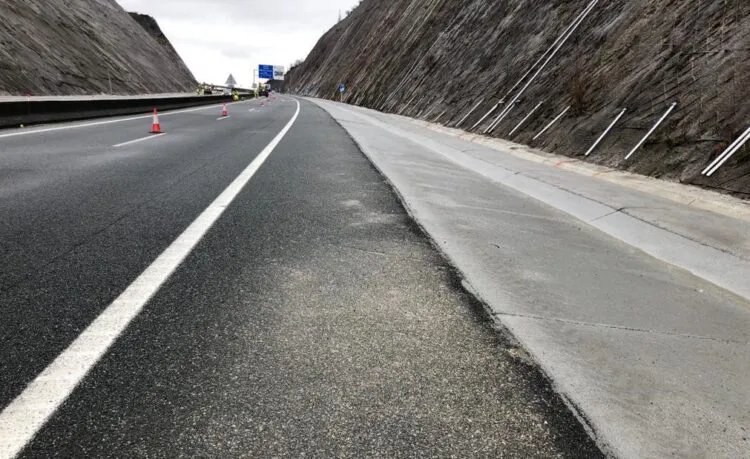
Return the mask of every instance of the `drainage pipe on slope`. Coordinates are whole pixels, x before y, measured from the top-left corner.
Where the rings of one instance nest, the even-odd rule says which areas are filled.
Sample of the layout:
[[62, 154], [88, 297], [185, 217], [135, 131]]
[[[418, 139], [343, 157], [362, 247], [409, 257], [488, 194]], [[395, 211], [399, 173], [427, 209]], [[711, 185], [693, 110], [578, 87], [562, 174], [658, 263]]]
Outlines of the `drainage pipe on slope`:
[[498, 102], [476, 123], [470, 128], [470, 131], [473, 131], [475, 129], [487, 119], [501, 104], [502, 103]]
[[516, 105], [515, 103], [494, 120], [491, 124], [484, 132], [484, 134], [490, 133], [494, 131], [501, 122], [505, 119], [512, 109]]
[[546, 132], [565, 115], [571, 108], [571, 106], [568, 106], [541, 131], [531, 140], [536, 140], [540, 137]]
[[737, 145], [741, 143], [746, 136], [750, 135], [750, 128], [749, 128], [739, 137], [725, 150], [712, 162], [702, 171], [702, 175], [706, 175], [712, 169], [723, 160], [724, 160], [726, 156], [730, 154], [734, 154], [734, 150]]
[[727, 151], [723, 158], [719, 160], [717, 164], [713, 166], [705, 175], [708, 177], [710, 177], [719, 169], [738, 151], [745, 145], [750, 138], [750, 128], [738, 140], [734, 146]]
[[546, 50], [542, 55], [529, 69], [514, 85], [505, 95], [501, 100], [505, 100], [516, 88], [522, 84], [524, 80], [528, 77], [553, 49], [568, 33], [571, 29], [578, 21], [582, 17], [586, 10], [583, 11], [563, 32]]
[[614, 120], [607, 128], [604, 132], [595, 142], [585, 154], [584, 156], [589, 156], [596, 148], [613, 128], [616, 124], [622, 117], [626, 113], [627, 109], [625, 107]]
[[[599, 0], [592, 0], [590, 4], [584, 10], [562, 36], [563, 38], [557, 42], [557, 45], [541, 66], [532, 77], [514, 97], [512, 101], [506, 106], [506, 110], [510, 110], [514, 104], [531, 85], [555, 56], [580, 25], [594, 8], [597, 4]], [[505, 113], [501, 113], [503, 116]]]
[[646, 141], [658, 128], [676, 107], [678, 103], [674, 102], [665, 113], [648, 132], [643, 138], [630, 152], [625, 158], [627, 161]]
[[522, 119], [508, 135], [508, 137], [511, 137], [526, 121], [530, 119], [533, 114], [542, 106], [544, 102], [540, 102]]
[[456, 124], [455, 123], [454, 127], [460, 127], [467, 118], [483, 103], [485, 99], [481, 99], [461, 120]]

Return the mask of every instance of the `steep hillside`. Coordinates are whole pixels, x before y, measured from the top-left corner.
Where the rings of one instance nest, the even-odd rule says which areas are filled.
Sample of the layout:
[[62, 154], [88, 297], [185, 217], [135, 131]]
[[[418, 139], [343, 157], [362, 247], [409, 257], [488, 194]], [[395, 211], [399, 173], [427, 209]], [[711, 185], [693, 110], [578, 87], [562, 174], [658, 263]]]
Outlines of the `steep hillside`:
[[[160, 31], [156, 40], [113, 0], [4, 0], [0, 5], [0, 94], [21, 95], [30, 93], [36, 95], [64, 95], [110, 93], [120, 94], [159, 93], [193, 91], [196, 86], [194, 77]], [[155, 22], [147, 24], [149, 31], [159, 29]]]
[[[587, 160], [648, 175], [711, 187], [750, 197], [750, 149], [747, 145], [710, 179], [701, 175], [703, 168], [750, 125], [750, 3], [745, 0], [598, 0], [559, 0], [544, 2], [524, 0], [365, 0], [350, 15], [324, 35], [305, 61], [287, 74], [287, 90], [333, 99], [339, 81], [348, 83], [348, 102], [454, 126], [471, 112], [461, 127], [469, 130], [500, 101], [508, 104], [528, 84], [508, 114], [490, 134], [579, 159], [624, 108], [627, 112]], [[625, 156], [674, 102], [677, 107], [639, 151], [626, 161]], [[555, 55], [545, 54], [591, 3], [593, 7]], [[531, 139], [568, 106], [570, 110], [545, 135]], [[473, 130], [483, 132], [494, 118], [506, 109], [502, 104]], [[511, 137], [510, 132], [540, 103], [540, 107]]]
[[129, 12], [130, 16], [155, 40], [163, 47], [170, 57], [170, 61], [177, 63], [184, 67], [187, 71], [187, 67], [169, 40], [161, 29], [157, 21], [151, 16], [133, 12]]

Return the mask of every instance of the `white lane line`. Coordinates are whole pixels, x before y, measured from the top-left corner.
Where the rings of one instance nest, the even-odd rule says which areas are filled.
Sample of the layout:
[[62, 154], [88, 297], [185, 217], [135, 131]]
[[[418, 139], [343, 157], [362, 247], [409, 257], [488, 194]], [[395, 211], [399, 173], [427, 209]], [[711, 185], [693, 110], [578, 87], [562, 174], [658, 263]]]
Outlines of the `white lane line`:
[[[15, 132], [4, 134], [0, 134], [0, 138], [4, 138], [27, 135], [44, 133], [64, 130], [111, 124], [135, 120], [152, 118], [154, 114], [148, 114], [146, 115], [102, 121], [81, 124], [61, 126], [49, 128], [29, 130]], [[224, 104], [217, 104], [202, 107], [159, 113], [160, 117], [192, 112], [210, 109], [214, 109], [223, 105]]]
[[193, 249], [259, 169], [291, 128], [300, 114], [300, 105], [297, 101], [297, 109], [290, 121], [250, 164], [131, 285], [89, 325], [68, 348], [64, 351], [0, 413], [0, 459], [11, 459], [17, 456], [69, 396], [81, 381], [106, 352]]
[[220, 121], [225, 120], [231, 118], [231, 116], [223, 116], [225, 117], [221, 117], [217, 118], [217, 121]]
[[114, 145], [113, 144], [113, 148], [116, 148], [128, 145], [145, 141], [154, 139], [162, 136], [166, 134], [164, 133], [160, 133], [162, 134], [152, 134], [152, 135], [122, 143]]
[[248, 110], [248, 112], [252, 112], [255, 111], [255, 108], [252, 108]]

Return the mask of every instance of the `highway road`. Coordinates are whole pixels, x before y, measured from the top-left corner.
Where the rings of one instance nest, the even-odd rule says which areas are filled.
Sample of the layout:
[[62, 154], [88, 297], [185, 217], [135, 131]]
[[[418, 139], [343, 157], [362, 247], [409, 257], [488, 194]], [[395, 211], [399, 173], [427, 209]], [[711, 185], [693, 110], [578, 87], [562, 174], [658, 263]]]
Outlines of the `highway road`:
[[324, 110], [309, 102], [283, 97], [262, 108], [258, 101], [230, 105], [230, 118], [220, 118], [217, 106], [162, 115], [163, 136], [149, 136], [150, 117], [99, 120], [0, 132], [0, 444], [0, 457], [32, 457], [598, 457], [602, 455], [579, 422], [536, 367], [461, 286], [461, 282], [402, 207], [396, 195], [347, 134]]

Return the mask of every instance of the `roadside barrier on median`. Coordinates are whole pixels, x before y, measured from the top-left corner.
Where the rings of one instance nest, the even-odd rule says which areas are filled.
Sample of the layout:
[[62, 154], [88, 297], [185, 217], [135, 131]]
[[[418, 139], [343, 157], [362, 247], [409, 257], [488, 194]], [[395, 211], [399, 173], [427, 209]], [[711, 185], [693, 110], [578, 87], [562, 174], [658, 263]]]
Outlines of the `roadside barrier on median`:
[[0, 103], [0, 128], [55, 122], [80, 120], [84, 119], [127, 115], [152, 112], [155, 108], [161, 111], [185, 108], [204, 105], [232, 102], [232, 95], [221, 95], [219, 96], [195, 96], [156, 98], [134, 98], [79, 100], [63, 100], [17, 101]]

